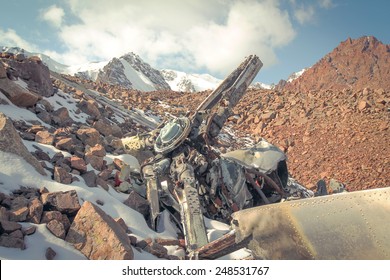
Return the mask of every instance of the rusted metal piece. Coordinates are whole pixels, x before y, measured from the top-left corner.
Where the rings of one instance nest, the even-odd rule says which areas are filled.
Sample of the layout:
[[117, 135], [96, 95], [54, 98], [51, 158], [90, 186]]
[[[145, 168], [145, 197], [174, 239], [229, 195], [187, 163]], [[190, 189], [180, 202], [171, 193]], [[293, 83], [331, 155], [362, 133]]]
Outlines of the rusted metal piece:
[[390, 259], [390, 224], [388, 220], [390, 216], [390, 188], [367, 190], [305, 199], [261, 206], [236, 212], [233, 215], [232, 227], [236, 230], [237, 242], [252, 236], [248, 245], [256, 259], [360, 259], [364, 260], [373, 259]]
[[263, 192], [260, 187], [255, 181], [252, 177], [247, 171], [245, 174], [245, 176], [247, 180], [253, 187], [258, 193], [264, 202], [266, 204], [270, 204], [270, 202]]
[[235, 231], [231, 231], [220, 238], [201, 247], [194, 251], [194, 255], [198, 256], [199, 259], [216, 259], [226, 255], [240, 249], [245, 247], [248, 243], [250, 238], [247, 238], [237, 243], [236, 240], [236, 236]]
[[285, 197], [285, 193], [284, 192], [275, 182], [275, 181], [266, 174], [262, 172], [258, 171], [254, 169], [247, 169], [247, 172], [254, 174], [263, 178], [265, 178], [264, 179], [268, 185], [272, 187], [275, 191], [283, 197]]

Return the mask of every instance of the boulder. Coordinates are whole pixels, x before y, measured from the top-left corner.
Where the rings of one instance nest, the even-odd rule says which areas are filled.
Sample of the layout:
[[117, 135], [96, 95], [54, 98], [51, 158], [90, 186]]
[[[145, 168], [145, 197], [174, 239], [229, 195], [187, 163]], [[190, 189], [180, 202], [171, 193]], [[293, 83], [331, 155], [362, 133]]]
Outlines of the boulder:
[[86, 155], [85, 158], [87, 164], [91, 164], [91, 166], [95, 169], [99, 171], [102, 171], [104, 166], [104, 161], [103, 157], [96, 156], [90, 155]]
[[6, 233], [8, 234], [17, 230], [20, 230], [22, 227], [19, 223], [11, 221], [1, 220], [0, 221], [0, 234]]
[[41, 96], [48, 97], [52, 96], [54, 92], [49, 69], [45, 64], [43, 64], [40, 58], [35, 56], [36, 57], [30, 57], [22, 61], [17, 61], [9, 60], [10, 66], [18, 70], [20, 77], [28, 81], [28, 88]]
[[112, 135], [113, 133], [112, 124], [109, 123], [109, 122], [102, 119], [100, 119], [93, 124], [93, 128], [94, 128], [99, 131], [102, 135], [107, 136]]
[[2, 235], [1, 237], [0, 235], [0, 246], [6, 247], [9, 248], [18, 248], [24, 250], [26, 247], [23, 239], [11, 236], [6, 236]]
[[103, 157], [106, 156], [106, 151], [104, 147], [100, 144], [96, 144], [96, 145], [92, 147], [87, 145], [85, 155], [88, 156], [92, 155], [93, 156]]
[[42, 143], [40, 144], [52, 145], [54, 141], [54, 136], [49, 132], [45, 130], [43, 131], [38, 131], [35, 136], [35, 142]]
[[27, 222], [31, 222], [37, 224], [39, 224], [42, 216], [43, 210], [43, 205], [40, 199], [36, 198], [34, 198], [34, 199], [30, 201], [28, 206], [29, 212], [27, 218]]
[[65, 239], [66, 234], [65, 229], [63, 224], [57, 220], [54, 219], [52, 220], [46, 224], [47, 229], [54, 235], [57, 237], [61, 239]]
[[168, 255], [168, 250], [163, 246], [157, 243], [153, 242], [152, 243], [144, 248], [144, 250], [154, 255], [159, 258], [166, 258]]
[[45, 255], [46, 259], [49, 260], [53, 260], [55, 258], [56, 254], [56, 252], [50, 247], [49, 246], [46, 250]]
[[62, 222], [63, 218], [63, 214], [61, 212], [54, 210], [52, 211], [44, 211], [42, 215], [42, 217], [40, 223], [42, 223], [42, 224], [50, 222], [50, 221], [55, 219], [56, 220]]
[[136, 192], [135, 191], [131, 191], [128, 197], [123, 203], [133, 209], [137, 211], [143, 215], [145, 218], [148, 214], [149, 216], [149, 204], [146, 199], [141, 196]]
[[23, 235], [31, 235], [35, 233], [37, 228], [36, 226], [29, 226], [25, 228], [22, 228]]
[[77, 136], [85, 145], [94, 146], [101, 143], [100, 136], [100, 134], [96, 129], [85, 126], [82, 126], [76, 133]]
[[118, 223], [97, 206], [90, 202], [86, 201], [82, 206], [76, 216], [66, 237], [66, 241], [74, 244], [75, 248], [81, 251], [88, 259], [97, 260], [132, 260], [134, 256], [129, 239], [126, 233]]
[[34, 167], [36, 171], [43, 175], [47, 175], [44, 170], [40, 163], [27, 149], [24, 145], [19, 135], [13, 125], [11, 120], [7, 118], [4, 114], [0, 112], [0, 150], [8, 153], [12, 153], [17, 155], [21, 157]]
[[74, 122], [70, 117], [67, 108], [63, 107], [61, 107], [53, 112], [52, 115], [52, 119], [54, 123], [60, 126], [66, 126], [70, 125]]
[[67, 172], [65, 168], [58, 166], [57, 165], [54, 169], [54, 180], [60, 183], [65, 184], [71, 184], [72, 182], [72, 175]]
[[88, 187], [97, 187], [97, 176], [93, 170], [87, 172], [86, 173], [81, 175], [85, 182]]
[[74, 214], [79, 210], [81, 206], [80, 205], [78, 196], [76, 191], [74, 190], [69, 190], [71, 191], [61, 192], [54, 192], [43, 194], [42, 193], [41, 199], [45, 209], [55, 210], [60, 212], [63, 214], [73, 215]]
[[101, 114], [97, 106], [97, 104], [95, 101], [91, 100], [85, 101], [87, 100], [81, 100], [77, 106], [82, 111], [87, 114], [91, 116], [95, 119], [99, 119], [101, 116]]
[[14, 82], [8, 79], [0, 79], [0, 92], [4, 93], [4, 94], [11, 102], [17, 106], [22, 107], [31, 107], [35, 105], [39, 99], [39, 97], [37, 94], [33, 93]]
[[0, 79], [8, 78], [7, 77], [7, 75], [6, 70], [2, 62], [0, 62]]
[[18, 222], [22, 222], [26, 221], [29, 210], [27, 206], [28, 204], [28, 199], [27, 199], [23, 196], [19, 196], [15, 198], [14, 198], [11, 203], [11, 208], [9, 212], [9, 220], [11, 221]]
[[87, 171], [87, 167], [85, 162], [84, 159], [81, 158], [76, 156], [72, 156], [70, 160], [71, 162], [71, 168], [75, 169], [81, 172], [81, 173], [85, 173]]
[[0, 220], [4, 220], [9, 221], [9, 212], [5, 207], [1, 206], [0, 209]]
[[72, 152], [74, 147], [74, 142], [72, 138], [68, 137], [69, 138], [64, 138], [58, 141], [55, 145], [56, 148], [62, 150], [69, 151], [67, 152]]

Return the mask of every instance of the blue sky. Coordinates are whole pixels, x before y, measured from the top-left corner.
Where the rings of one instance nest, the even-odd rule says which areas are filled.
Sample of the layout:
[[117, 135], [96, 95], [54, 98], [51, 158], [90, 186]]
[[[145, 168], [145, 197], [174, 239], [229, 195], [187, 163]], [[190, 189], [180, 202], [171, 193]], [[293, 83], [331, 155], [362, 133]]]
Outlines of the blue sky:
[[144, 1], [134, 0], [59, 0], [55, 1], [39, 0], [16, 0], [12, 1], [1, 1], [0, 20], [0, 45], [22, 47], [29, 51], [45, 53], [59, 62], [69, 65], [110, 59], [131, 51], [135, 52], [155, 68], [167, 68], [196, 73], [209, 73], [220, 78], [229, 73], [249, 54], [257, 54], [265, 65], [255, 80], [270, 84], [276, 83], [282, 78], [287, 78], [291, 73], [312, 65], [346, 39], [369, 35], [373, 35], [386, 44], [390, 43], [389, 1], [383, 0], [364, 1], [360, 0], [232, 0], [148, 0]]

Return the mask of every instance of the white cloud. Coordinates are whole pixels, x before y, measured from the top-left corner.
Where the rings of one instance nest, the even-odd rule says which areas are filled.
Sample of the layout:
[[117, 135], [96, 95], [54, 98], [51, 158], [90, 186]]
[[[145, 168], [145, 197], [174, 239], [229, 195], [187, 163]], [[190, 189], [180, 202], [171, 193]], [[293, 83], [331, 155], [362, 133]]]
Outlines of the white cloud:
[[35, 51], [37, 50], [37, 46], [28, 42], [22, 38], [17, 34], [15, 30], [11, 29], [4, 30], [0, 28], [0, 44], [4, 46], [11, 47], [18, 47], [23, 48], [29, 51]]
[[335, 5], [332, 0], [319, 0], [319, 4], [321, 8], [329, 9], [335, 7]]
[[41, 15], [42, 19], [48, 22], [53, 25], [53, 26], [58, 28], [61, 27], [65, 13], [63, 9], [55, 5], [53, 5], [42, 11]]
[[299, 7], [294, 8], [294, 16], [300, 24], [304, 24], [313, 20], [315, 14], [315, 10], [313, 6], [310, 6], [306, 7], [303, 5], [297, 6]]
[[132, 51], [138, 54], [153, 66], [164, 68], [186, 69], [191, 68], [195, 71], [201, 69], [223, 75], [234, 69], [243, 58], [250, 54], [257, 54], [267, 67], [277, 62], [275, 49], [287, 45], [295, 36], [295, 32], [291, 23], [288, 13], [279, 6], [279, 1], [271, 0], [242, 0], [238, 1], [206, 0], [195, 1], [175, 0], [161, 0], [139, 1], [115, 0], [110, 1], [100, 0], [91, 1], [70, 0], [68, 9], [79, 19], [79, 23], [64, 25], [60, 30], [59, 35], [63, 42], [69, 49], [68, 53], [63, 54], [64, 62], [70, 64], [78, 61], [85, 57], [89, 60], [99, 59], [104, 60]]

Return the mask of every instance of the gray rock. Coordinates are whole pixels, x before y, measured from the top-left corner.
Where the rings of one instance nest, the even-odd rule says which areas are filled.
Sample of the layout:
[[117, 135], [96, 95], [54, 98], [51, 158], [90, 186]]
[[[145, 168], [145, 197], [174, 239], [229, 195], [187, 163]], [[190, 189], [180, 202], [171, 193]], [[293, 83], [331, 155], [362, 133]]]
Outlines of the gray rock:
[[141, 196], [136, 192], [135, 191], [131, 191], [128, 197], [123, 203], [133, 209], [141, 213], [144, 217], [148, 216], [150, 211], [149, 204], [146, 199]]
[[11, 221], [0, 220], [0, 232], [1, 234], [6, 233], [8, 234], [14, 231], [19, 230], [23, 227], [19, 224], [19, 223]]
[[4, 114], [0, 112], [0, 150], [8, 153], [12, 153], [17, 155], [21, 157], [34, 167], [36, 171], [43, 175], [47, 175], [39, 162], [27, 149], [24, 145], [19, 135], [15, 129], [11, 121]]
[[55, 258], [56, 254], [56, 252], [50, 247], [49, 246], [46, 250], [45, 255], [46, 259], [49, 260], [53, 260]]
[[24, 250], [26, 247], [23, 239], [17, 238], [15, 237], [2, 235], [1, 237], [0, 235], [0, 246], [6, 247], [9, 248], [18, 248]]
[[85, 182], [88, 187], [97, 187], [97, 176], [94, 171], [90, 170], [92, 171], [85, 172], [87, 173], [81, 175]]

